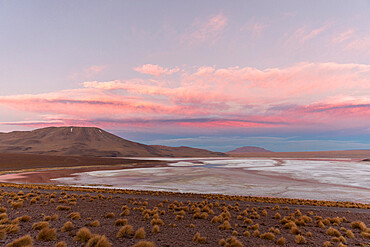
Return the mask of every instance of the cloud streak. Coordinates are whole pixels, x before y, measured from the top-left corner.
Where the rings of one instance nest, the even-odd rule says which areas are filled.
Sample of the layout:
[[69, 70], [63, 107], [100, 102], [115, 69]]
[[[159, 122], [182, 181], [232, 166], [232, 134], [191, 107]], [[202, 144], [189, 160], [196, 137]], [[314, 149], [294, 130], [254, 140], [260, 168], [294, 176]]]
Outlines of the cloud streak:
[[[20, 121], [18, 125], [42, 125], [44, 120], [48, 124], [60, 125], [72, 123], [130, 127], [145, 126], [164, 130], [165, 126], [176, 127], [183, 130], [202, 129], [206, 131], [213, 129], [269, 129], [273, 128], [286, 129], [325, 129], [359, 127], [368, 126], [370, 121], [370, 65], [361, 64], [313, 63], [300, 63], [288, 67], [259, 69], [251, 67], [236, 67], [218, 68], [214, 66], [186, 67], [175, 72], [160, 66], [156, 67], [161, 73], [148, 73], [155, 78], [132, 78], [123, 80], [103, 81], [85, 81], [82, 88], [39, 94], [0, 96], [0, 104], [20, 112], [29, 112], [37, 114], [38, 118], [31, 123]], [[54, 115], [59, 116], [54, 119], [49, 118]], [[162, 79], [162, 73], [168, 75]], [[45, 119], [44, 114], [50, 117]]]

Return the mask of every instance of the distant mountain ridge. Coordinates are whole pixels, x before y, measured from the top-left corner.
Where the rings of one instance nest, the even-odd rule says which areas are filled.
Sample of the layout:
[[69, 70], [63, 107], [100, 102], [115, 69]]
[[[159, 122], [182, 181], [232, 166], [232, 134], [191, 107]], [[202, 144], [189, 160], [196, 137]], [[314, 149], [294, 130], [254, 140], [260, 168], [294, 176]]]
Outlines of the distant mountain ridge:
[[243, 146], [245, 147], [240, 147], [230, 151], [226, 152], [226, 154], [245, 153], [257, 153], [272, 152], [272, 151], [264, 149], [264, 148], [253, 146]]
[[71, 126], [69, 127], [49, 127], [27, 131], [15, 131], [7, 133], [0, 133], [0, 153], [13, 153], [63, 155], [93, 156], [100, 157], [210, 157], [227, 156], [223, 153], [208, 151], [209, 150], [186, 147], [171, 147], [165, 146], [147, 145], [127, 140], [112, 134], [99, 128], [93, 127], [77, 127]]

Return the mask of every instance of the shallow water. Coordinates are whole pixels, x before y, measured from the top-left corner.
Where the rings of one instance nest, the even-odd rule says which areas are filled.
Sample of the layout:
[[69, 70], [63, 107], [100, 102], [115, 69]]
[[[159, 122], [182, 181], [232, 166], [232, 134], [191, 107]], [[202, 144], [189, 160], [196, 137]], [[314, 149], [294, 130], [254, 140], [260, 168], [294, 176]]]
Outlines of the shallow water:
[[203, 159], [156, 159], [169, 161], [168, 167], [156, 167], [110, 170], [104, 170], [76, 173], [71, 177], [63, 177], [52, 180], [57, 183], [80, 185], [88, 185], [95, 184], [111, 186], [118, 188], [148, 190], [158, 190], [203, 193], [217, 193], [233, 195], [281, 197], [308, 199], [325, 200], [348, 201], [370, 203], [370, 164], [345, 160], [309, 160], [287, 159], [273, 159], [263, 158], [259, 159], [243, 158], [205, 158]]

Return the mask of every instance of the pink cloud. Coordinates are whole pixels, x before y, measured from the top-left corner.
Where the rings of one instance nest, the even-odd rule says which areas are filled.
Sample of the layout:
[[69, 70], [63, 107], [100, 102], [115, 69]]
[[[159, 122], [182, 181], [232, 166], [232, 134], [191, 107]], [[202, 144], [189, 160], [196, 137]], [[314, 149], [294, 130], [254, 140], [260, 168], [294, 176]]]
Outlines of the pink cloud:
[[262, 22], [252, 21], [250, 21], [239, 30], [243, 31], [247, 31], [251, 33], [253, 37], [260, 37], [265, 30], [268, 26], [268, 25]]
[[165, 74], [170, 75], [179, 71], [180, 69], [177, 67], [176, 67], [172, 69], [164, 68], [158, 65], [148, 64], [146, 64], [139, 67], [134, 68], [134, 70], [140, 73], [144, 74], [148, 74], [156, 76], [159, 76]]
[[[97, 81], [83, 82], [84, 88], [54, 92], [44, 94], [0, 96], [0, 105], [22, 112], [35, 113], [34, 123], [45, 121], [78, 122], [96, 124], [96, 119], [109, 119], [99, 121], [100, 125], [116, 123], [120, 126], [133, 126], [137, 124], [144, 126], [180, 126], [184, 128], [202, 127], [223, 128], [264, 128], [296, 126], [305, 127], [330, 126], [341, 126], [344, 122], [348, 126], [369, 124], [370, 88], [370, 65], [361, 64], [313, 63], [300, 63], [288, 67], [259, 69], [251, 67], [239, 67], [217, 68], [213, 66], [194, 67], [180, 72], [175, 76], [159, 77], [155, 80], [139, 78], [101, 82]], [[200, 119], [199, 121], [189, 120], [194, 118]]]
[[350, 29], [337, 35], [333, 38], [333, 42], [336, 43], [341, 43], [349, 39], [353, 36], [354, 32], [354, 30], [352, 29]]
[[288, 37], [287, 42], [289, 43], [294, 42], [298, 42], [301, 44], [302, 44], [318, 36], [328, 29], [331, 25], [332, 24], [327, 24], [323, 26], [312, 30], [307, 30], [307, 28], [305, 27], [301, 27], [296, 30], [293, 34]]
[[228, 21], [227, 17], [221, 13], [208, 19], [204, 21], [198, 21], [193, 24], [192, 28], [181, 37], [181, 41], [184, 42], [191, 44], [199, 42], [203, 42], [207, 40], [212, 40], [216, 39], [221, 32], [227, 25]]
[[107, 67], [106, 65], [93, 65], [79, 72], [74, 73], [69, 77], [73, 80], [76, 80], [87, 79], [97, 75], [101, 73], [108, 68]]

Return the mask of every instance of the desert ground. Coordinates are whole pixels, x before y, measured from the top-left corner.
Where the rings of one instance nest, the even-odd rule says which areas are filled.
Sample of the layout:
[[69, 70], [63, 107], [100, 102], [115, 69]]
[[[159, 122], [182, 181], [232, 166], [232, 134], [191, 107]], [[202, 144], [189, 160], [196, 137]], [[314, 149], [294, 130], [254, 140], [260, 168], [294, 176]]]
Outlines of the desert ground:
[[[274, 197], [236, 196], [221, 194], [191, 193], [87, 187], [80, 187], [73, 185], [48, 184], [54, 177], [71, 177], [71, 171], [79, 173], [90, 172], [113, 172], [118, 169], [134, 170], [141, 169], [159, 169], [169, 167], [163, 161], [146, 159], [140, 160], [71, 157], [67, 158], [37, 155], [13, 156], [9, 155], [1, 160], [2, 176], [12, 177], [16, 180], [16, 176], [25, 173], [29, 173], [28, 180], [24, 181], [24, 177], [19, 177], [23, 183], [14, 184], [12, 178], [6, 183], [0, 183], [0, 245], [9, 247], [20, 246], [101, 246], [134, 246], [138, 247], [163, 246], [317, 246], [370, 246], [370, 204], [355, 202], [295, 199]], [[185, 165], [184, 161], [171, 162], [173, 167]], [[76, 162], [73, 168], [67, 164], [72, 160]]]
[[[6, 246], [44, 246], [368, 246], [370, 239], [370, 205], [355, 203], [345, 203], [254, 197], [243, 197], [219, 195], [183, 194], [179, 193], [79, 188], [42, 185], [25, 185], [1, 184], [1, 245]], [[16, 240], [23, 241], [27, 245], [16, 245]]]

